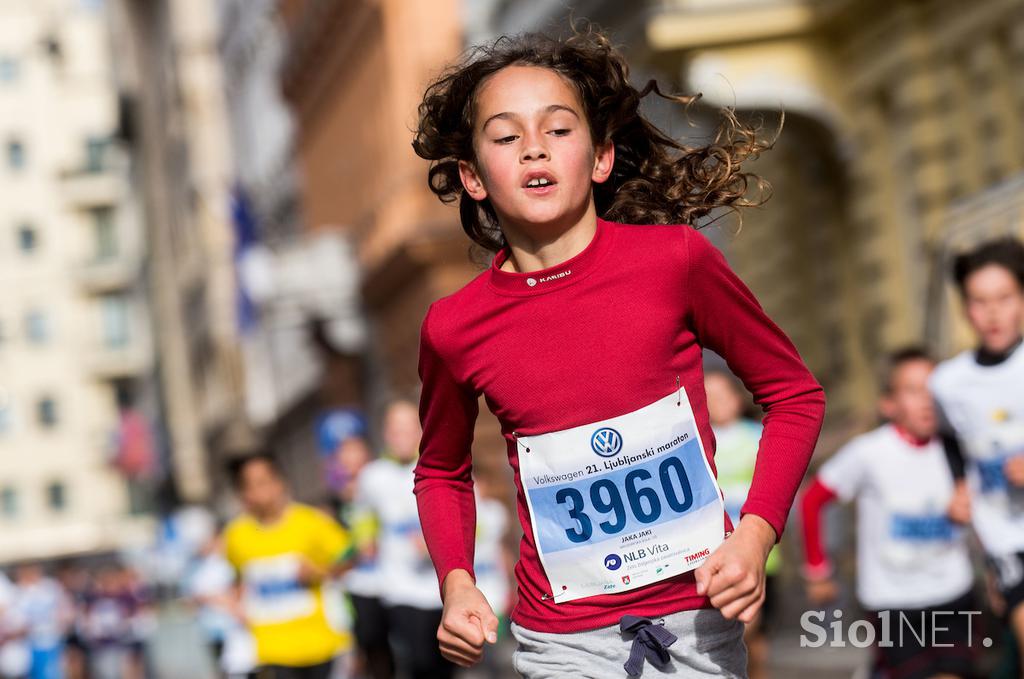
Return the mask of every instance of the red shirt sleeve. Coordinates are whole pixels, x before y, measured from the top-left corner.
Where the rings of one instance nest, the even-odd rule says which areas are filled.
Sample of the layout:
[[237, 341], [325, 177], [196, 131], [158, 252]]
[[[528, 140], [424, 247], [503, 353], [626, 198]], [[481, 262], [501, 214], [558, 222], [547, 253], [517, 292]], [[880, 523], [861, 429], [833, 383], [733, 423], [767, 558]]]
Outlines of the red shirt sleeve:
[[473, 488], [471, 447], [479, 407], [477, 394], [457, 381], [439, 353], [430, 334], [430, 308], [422, 325], [419, 358], [419, 375], [423, 385], [420, 400], [420, 418], [423, 430], [420, 447], [420, 455], [416, 466], [414, 487], [424, 539], [437, 574], [440, 587], [452, 569], [465, 569], [475, 578], [473, 568], [476, 522], [476, 509]]
[[781, 538], [788, 514], [813, 452], [824, 416], [825, 404], [824, 391], [805, 365], [791, 341], [766, 314], [752, 293], [730, 268], [721, 252], [695, 229], [687, 239], [688, 248], [687, 295], [690, 301], [689, 319], [700, 344], [723, 357], [732, 371], [740, 378], [764, 412], [763, 427], [751, 487], [740, 516], [751, 513], [764, 519], [774, 528], [777, 538]]
[[810, 485], [804, 492], [801, 502], [801, 514], [805, 553], [805, 573], [810, 576], [831, 572], [831, 565], [823, 546], [824, 542], [824, 533], [822, 519], [822, 509], [837, 497], [836, 493], [815, 477]]

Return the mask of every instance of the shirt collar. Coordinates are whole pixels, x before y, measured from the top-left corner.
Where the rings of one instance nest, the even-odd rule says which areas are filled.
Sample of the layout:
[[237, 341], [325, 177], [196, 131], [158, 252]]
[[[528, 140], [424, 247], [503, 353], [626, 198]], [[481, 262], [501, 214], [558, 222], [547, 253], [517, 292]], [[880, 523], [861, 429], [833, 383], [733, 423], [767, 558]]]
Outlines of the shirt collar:
[[525, 296], [538, 295], [569, 286], [582, 279], [597, 269], [606, 252], [609, 251], [614, 236], [612, 223], [597, 217], [595, 233], [590, 243], [578, 254], [555, 266], [525, 273], [504, 271], [500, 267], [508, 258], [510, 252], [507, 245], [493, 256], [489, 271], [489, 283], [492, 289], [504, 294]]

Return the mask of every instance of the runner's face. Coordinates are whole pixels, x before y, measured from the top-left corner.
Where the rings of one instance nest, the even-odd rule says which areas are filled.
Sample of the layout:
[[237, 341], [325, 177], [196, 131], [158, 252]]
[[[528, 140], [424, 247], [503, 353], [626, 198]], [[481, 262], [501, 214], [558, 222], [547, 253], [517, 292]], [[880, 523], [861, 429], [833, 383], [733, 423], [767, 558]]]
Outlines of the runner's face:
[[928, 387], [928, 378], [935, 366], [928, 360], [911, 360], [900, 364], [891, 375], [891, 391], [882, 400], [882, 412], [890, 421], [906, 430], [913, 436], [923, 439], [932, 437], [936, 433], [937, 421], [932, 397]]
[[400, 462], [407, 463], [416, 459], [422, 434], [417, 409], [412, 403], [399, 402], [392, 405], [388, 410], [385, 419], [383, 432], [386, 445], [390, 454]]
[[282, 480], [271, 466], [262, 460], [255, 460], [247, 464], [242, 472], [240, 495], [243, 503], [247, 511], [253, 514], [260, 515], [269, 513], [281, 506], [284, 502], [286, 495], [286, 489]]
[[365, 440], [360, 437], [350, 437], [341, 444], [336, 452], [335, 458], [338, 464], [343, 468], [350, 478], [354, 478], [361, 470], [372, 458], [372, 454], [368, 445]]
[[[460, 170], [466, 191], [476, 200], [489, 198], [503, 228], [531, 225], [557, 226], [580, 219], [592, 202], [592, 182], [604, 182], [610, 173], [613, 157], [612, 145], [595, 150], [582, 104], [574, 87], [563, 77], [550, 69], [527, 66], [508, 66], [490, 77], [477, 91], [474, 137], [475, 164], [460, 160]], [[530, 186], [538, 180], [548, 185]]]
[[735, 422], [740, 416], [742, 412], [742, 401], [735, 387], [726, 376], [716, 373], [710, 373], [705, 376], [705, 388], [707, 399], [707, 406], [712, 426], [724, 426]]
[[1005, 351], [1020, 337], [1022, 321], [1024, 321], [1024, 292], [1013, 274], [1006, 268], [995, 264], [991, 264], [975, 271], [966, 278], [964, 288], [964, 301], [968, 320], [985, 348], [996, 353]]

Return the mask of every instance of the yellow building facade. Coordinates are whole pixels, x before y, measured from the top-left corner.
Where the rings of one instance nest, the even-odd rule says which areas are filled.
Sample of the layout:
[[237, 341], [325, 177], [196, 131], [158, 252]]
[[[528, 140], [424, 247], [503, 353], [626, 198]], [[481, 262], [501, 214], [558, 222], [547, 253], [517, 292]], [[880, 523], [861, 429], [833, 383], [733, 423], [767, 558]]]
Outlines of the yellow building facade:
[[830, 408], [823, 448], [874, 421], [879, 367], [886, 353], [907, 344], [925, 344], [943, 358], [973, 341], [962, 321], [948, 270], [952, 254], [999, 234], [1024, 234], [1024, 7], [1016, 0], [980, 0], [968, 3], [939, 0], [716, 1], [670, 0], [661, 4], [646, 26], [647, 39], [660, 68], [677, 73], [686, 90], [703, 92], [705, 103], [763, 115], [768, 130], [785, 110], [785, 126], [777, 145], [751, 167], [771, 182], [775, 193], [764, 209], [746, 212], [742, 229], [726, 246], [730, 259], [773, 317], [788, 331], [830, 395]]

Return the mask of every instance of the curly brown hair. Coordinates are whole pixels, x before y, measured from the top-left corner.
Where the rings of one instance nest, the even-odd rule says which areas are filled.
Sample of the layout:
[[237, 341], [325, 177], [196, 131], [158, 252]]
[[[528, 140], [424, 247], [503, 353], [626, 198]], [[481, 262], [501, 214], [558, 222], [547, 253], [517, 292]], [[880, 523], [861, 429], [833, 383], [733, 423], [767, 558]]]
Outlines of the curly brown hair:
[[[584, 108], [595, 147], [611, 140], [615, 148], [615, 162], [610, 179], [593, 187], [597, 214], [608, 220], [636, 224], [692, 224], [718, 207], [738, 213], [738, 208], [762, 204], [768, 198], [769, 184], [757, 175], [741, 171], [742, 162], [773, 146], [775, 138], [765, 141], [758, 138], [759, 129], [741, 124], [732, 109], [722, 108], [720, 124], [710, 142], [702, 146], [686, 146], [663, 133], [639, 112], [640, 101], [651, 92], [688, 107], [701, 96], [663, 95], [654, 79], [639, 91], [628, 82], [629, 70], [624, 58], [601, 31], [590, 27], [563, 40], [536, 33], [500, 37], [491, 43], [475, 47], [428, 86], [419, 109], [419, 118], [413, 146], [418, 156], [431, 161], [428, 179], [431, 190], [446, 204], [458, 200], [463, 229], [476, 244], [491, 252], [500, 250], [506, 243], [490, 200], [475, 201], [463, 189], [458, 170], [458, 160], [474, 161], [473, 137], [475, 95], [485, 80], [510, 64], [551, 68], [575, 87]], [[752, 183], [759, 190], [756, 201], [745, 198]]]

